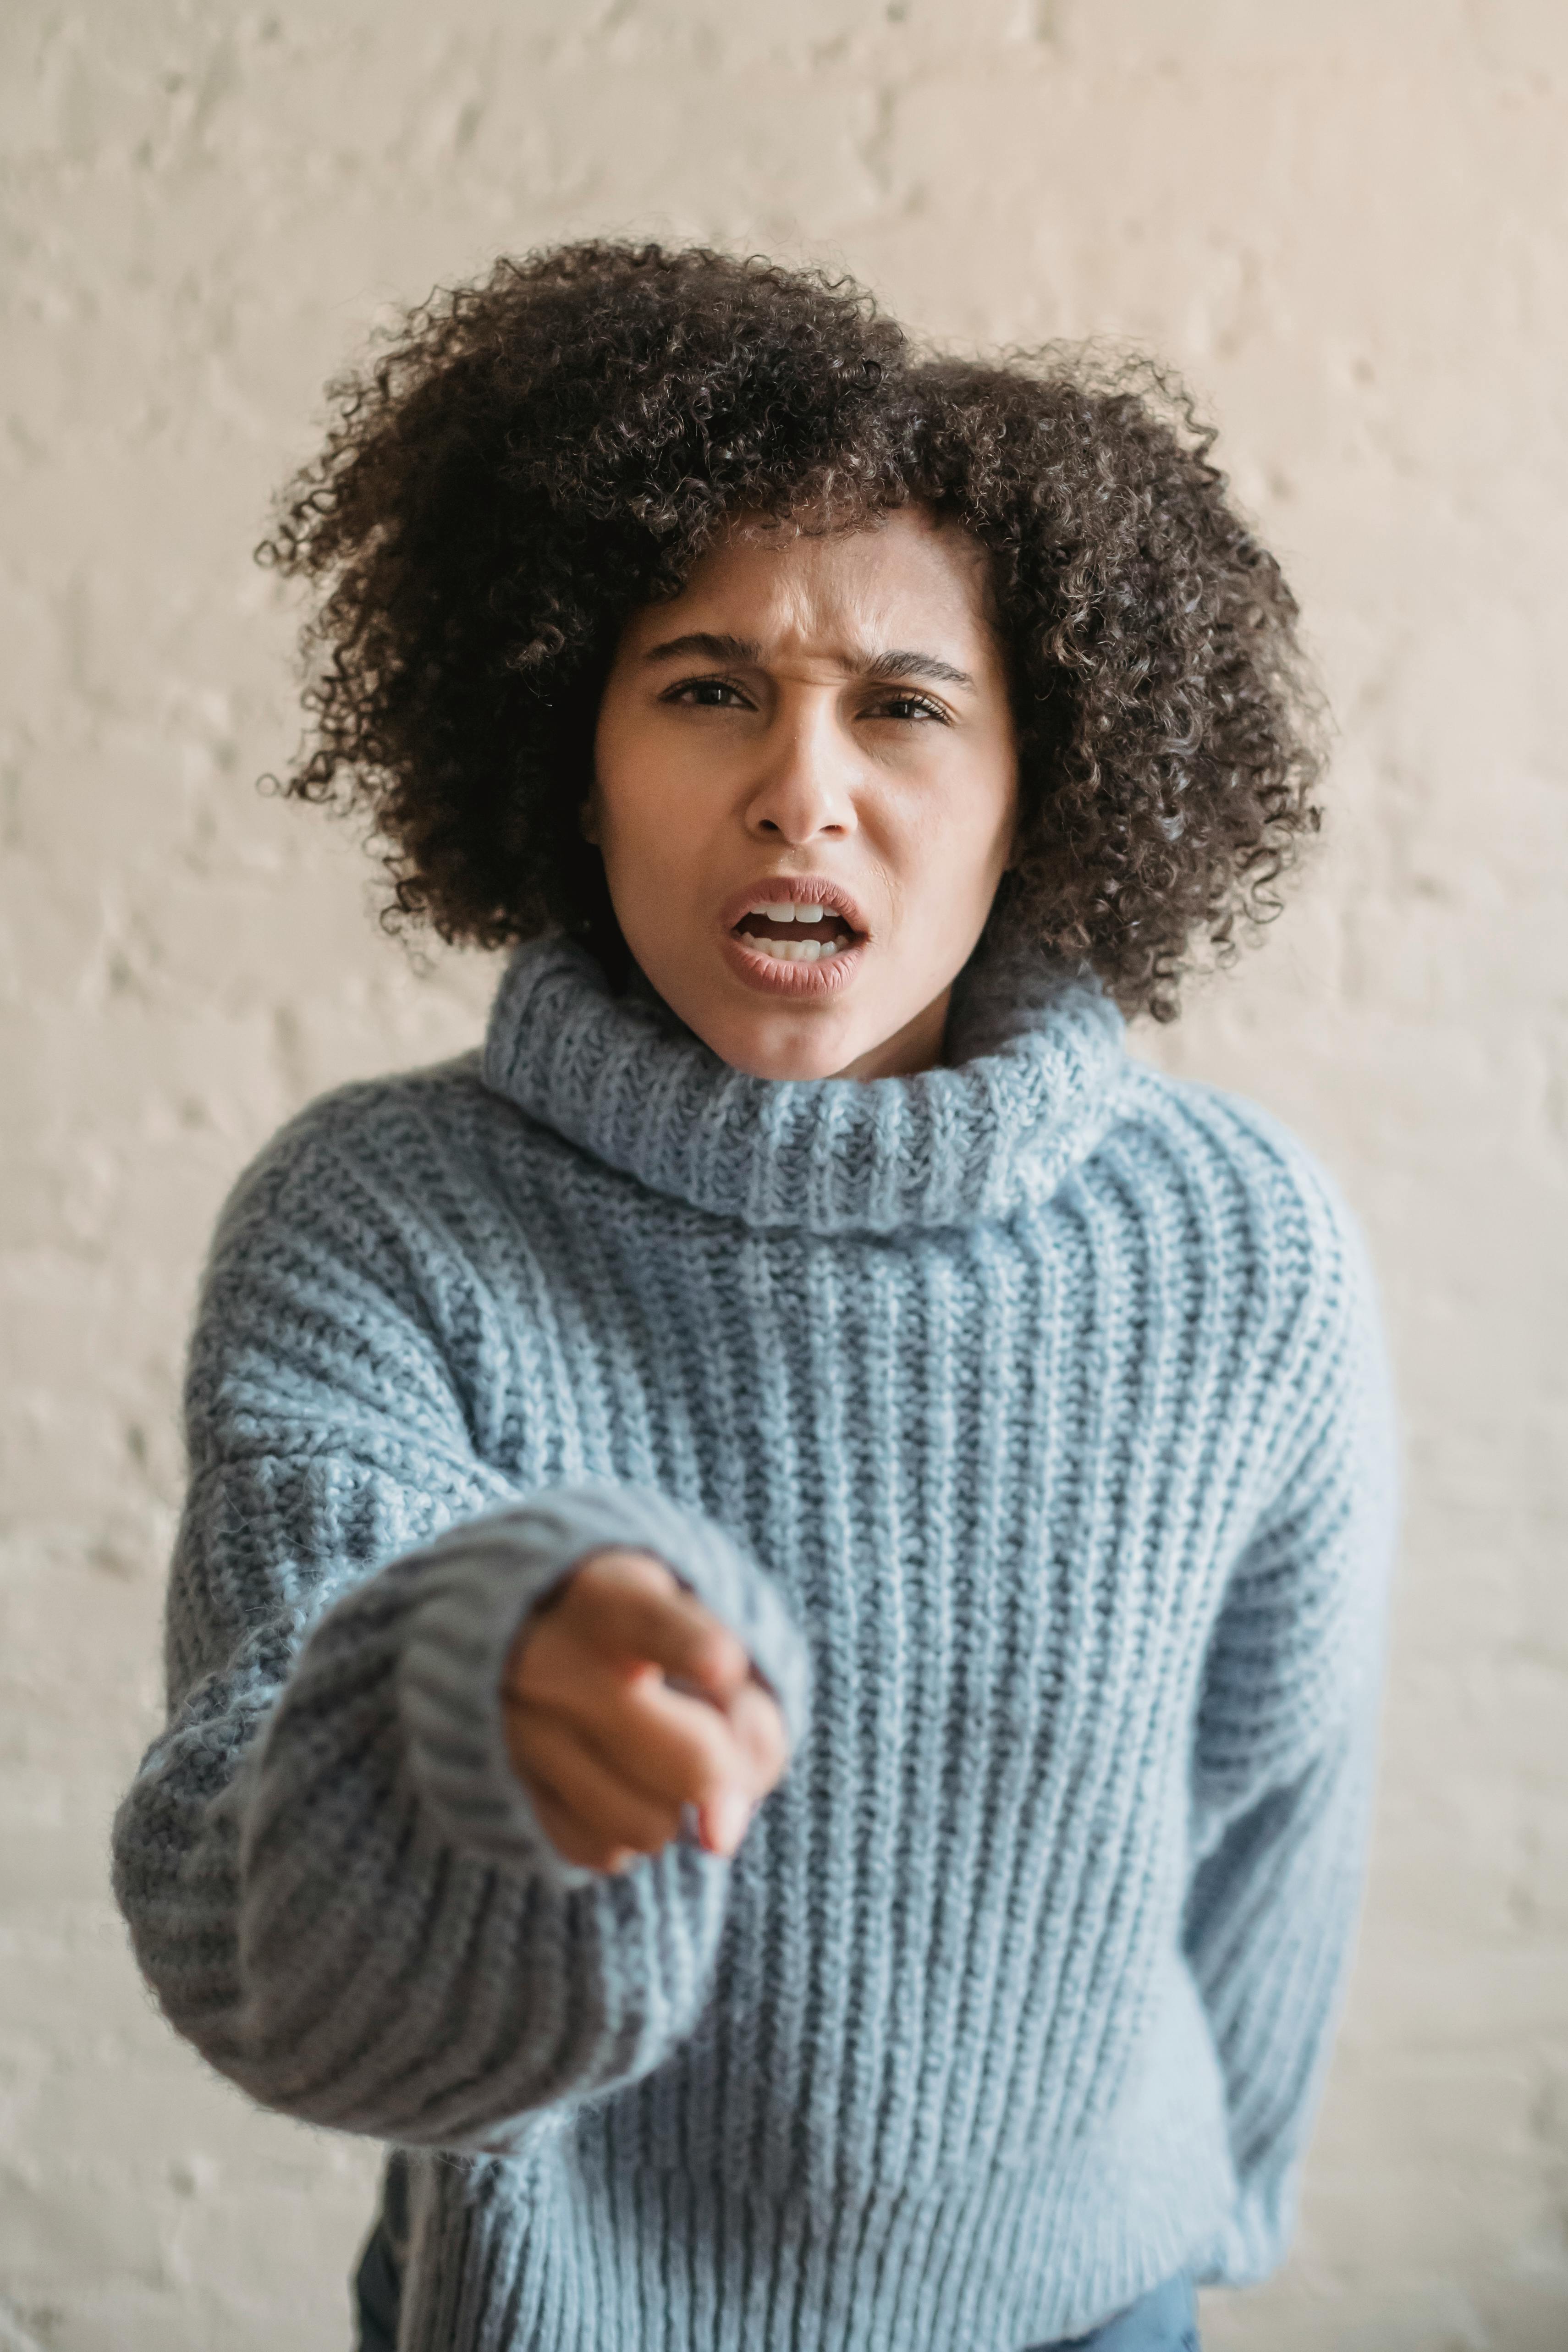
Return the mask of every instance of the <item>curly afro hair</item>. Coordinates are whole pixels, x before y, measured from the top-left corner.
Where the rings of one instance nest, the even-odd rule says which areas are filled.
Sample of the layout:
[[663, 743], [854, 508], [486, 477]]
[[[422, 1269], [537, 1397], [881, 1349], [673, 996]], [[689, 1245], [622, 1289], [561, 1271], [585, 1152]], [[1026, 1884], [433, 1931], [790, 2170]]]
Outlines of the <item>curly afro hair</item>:
[[1090, 963], [1124, 1010], [1172, 1017], [1181, 976], [1200, 940], [1228, 956], [1238, 930], [1277, 912], [1274, 881], [1318, 820], [1316, 703], [1295, 642], [1296, 604], [1275, 562], [1233, 509], [1188, 397], [1149, 362], [1106, 364], [1062, 347], [995, 364], [926, 356], [852, 282], [703, 249], [582, 242], [513, 261], [413, 310], [375, 365], [332, 386], [334, 420], [321, 453], [290, 485], [260, 559], [320, 591], [304, 640], [313, 732], [284, 789], [367, 811], [386, 850], [392, 915], [427, 921], [444, 939], [496, 947], [557, 926], [594, 944], [612, 971], [625, 963], [598, 858], [580, 835], [598, 698], [622, 625], [634, 607], [673, 594], [731, 517], [840, 529], [913, 500], [960, 523], [988, 551], [994, 611], [1012, 685], [1020, 755], [1019, 861], [1002, 881], [996, 909], [1061, 961]]

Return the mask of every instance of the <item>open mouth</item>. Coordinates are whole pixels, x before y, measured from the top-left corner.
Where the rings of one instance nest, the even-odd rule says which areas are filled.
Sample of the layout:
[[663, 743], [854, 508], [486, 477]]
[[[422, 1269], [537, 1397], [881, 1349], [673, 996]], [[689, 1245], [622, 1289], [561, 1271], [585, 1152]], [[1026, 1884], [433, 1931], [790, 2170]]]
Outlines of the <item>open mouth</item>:
[[754, 903], [733, 928], [733, 935], [759, 954], [783, 962], [813, 962], [828, 961], [855, 944], [861, 936], [844, 918], [832, 908], [813, 902], [777, 901]]

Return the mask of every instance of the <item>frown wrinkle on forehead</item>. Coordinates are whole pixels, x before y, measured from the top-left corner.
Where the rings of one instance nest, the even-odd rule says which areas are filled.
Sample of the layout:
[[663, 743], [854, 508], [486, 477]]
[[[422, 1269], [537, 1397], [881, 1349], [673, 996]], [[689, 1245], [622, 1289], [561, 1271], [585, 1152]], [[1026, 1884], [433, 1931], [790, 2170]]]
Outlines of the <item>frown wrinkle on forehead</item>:
[[[915, 678], [974, 688], [974, 674], [930, 652], [900, 648], [877, 651], [852, 647], [822, 655], [846, 675], [889, 681]], [[648, 664], [693, 658], [748, 667], [765, 667], [768, 656], [758, 641], [723, 633], [695, 631], [665, 640], [648, 649], [642, 658]]]

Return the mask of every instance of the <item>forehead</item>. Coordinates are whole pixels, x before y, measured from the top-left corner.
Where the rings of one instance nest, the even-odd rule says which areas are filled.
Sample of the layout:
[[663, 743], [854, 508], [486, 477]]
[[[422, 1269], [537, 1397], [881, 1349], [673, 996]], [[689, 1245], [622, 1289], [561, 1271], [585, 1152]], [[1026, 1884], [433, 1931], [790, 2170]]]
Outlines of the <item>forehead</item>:
[[768, 646], [850, 641], [869, 648], [915, 644], [981, 659], [991, 648], [985, 551], [960, 525], [933, 520], [922, 508], [894, 509], [867, 524], [839, 531], [793, 530], [743, 521], [731, 525], [695, 567], [678, 597], [640, 609], [628, 626], [627, 640], [633, 646], [668, 635], [677, 619], [681, 628], [745, 635]]

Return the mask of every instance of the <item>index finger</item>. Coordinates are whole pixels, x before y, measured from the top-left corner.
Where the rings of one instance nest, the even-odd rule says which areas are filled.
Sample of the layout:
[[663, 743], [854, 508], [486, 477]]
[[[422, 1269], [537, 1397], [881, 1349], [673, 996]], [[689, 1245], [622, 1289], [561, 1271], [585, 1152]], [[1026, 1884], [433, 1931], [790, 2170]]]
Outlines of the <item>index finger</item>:
[[[749, 1677], [750, 1659], [742, 1642], [695, 1596], [672, 1580], [662, 1589], [635, 1573], [628, 1574], [608, 1557], [584, 1563], [564, 1600], [559, 1617], [576, 1637], [622, 1652], [629, 1663], [652, 1663], [675, 1682], [689, 1685], [695, 1694], [727, 1707]], [[626, 1562], [626, 1570], [636, 1570], [642, 1563]]]

